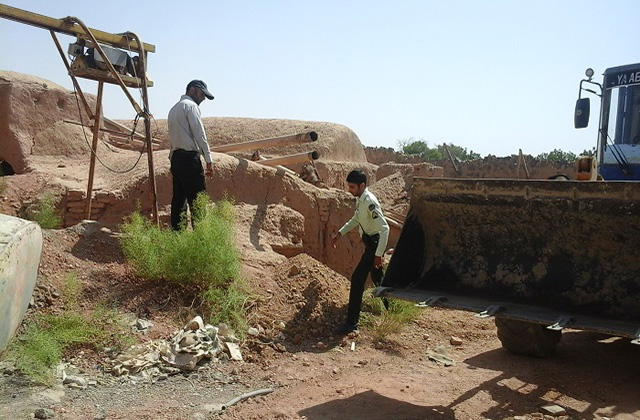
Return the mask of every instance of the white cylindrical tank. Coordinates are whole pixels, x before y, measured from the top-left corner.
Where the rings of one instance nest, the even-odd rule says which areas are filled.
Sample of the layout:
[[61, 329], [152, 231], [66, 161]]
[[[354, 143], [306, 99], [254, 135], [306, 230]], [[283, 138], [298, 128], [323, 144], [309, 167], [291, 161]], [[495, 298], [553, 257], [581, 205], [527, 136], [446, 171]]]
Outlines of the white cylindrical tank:
[[42, 233], [38, 224], [18, 218], [0, 214], [0, 353], [2, 352], [15, 333], [23, 318], [30, 301], [36, 283], [42, 248]]

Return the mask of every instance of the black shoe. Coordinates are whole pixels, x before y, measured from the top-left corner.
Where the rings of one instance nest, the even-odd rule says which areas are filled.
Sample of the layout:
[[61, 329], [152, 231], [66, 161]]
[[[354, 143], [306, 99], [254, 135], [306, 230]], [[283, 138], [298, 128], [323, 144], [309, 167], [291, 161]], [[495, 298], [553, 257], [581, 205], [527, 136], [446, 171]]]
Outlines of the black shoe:
[[337, 335], [345, 335], [357, 330], [359, 326], [348, 323], [339, 326], [334, 329], [334, 333]]

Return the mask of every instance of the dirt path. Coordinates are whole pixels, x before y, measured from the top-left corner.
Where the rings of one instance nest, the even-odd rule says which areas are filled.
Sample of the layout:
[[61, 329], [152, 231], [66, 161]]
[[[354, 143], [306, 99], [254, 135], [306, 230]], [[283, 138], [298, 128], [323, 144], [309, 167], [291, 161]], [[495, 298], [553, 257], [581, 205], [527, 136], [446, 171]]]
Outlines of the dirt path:
[[[546, 359], [536, 359], [513, 355], [502, 349], [494, 333], [492, 321], [478, 321], [466, 312], [433, 309], [425, 312], [418, 322], [394, 339], [397, 344], [381, 350], [375, 349], [364, 337], [353, 352], [339, 346], [325, 352], [301, 351], [269, 366], [269, 372], [277, 372], [284, 386], [271, 395], [230, 410], [221, 417], [234, 419], [286, 418], [327, 419], [504, 419], [516, 416], [535, 417], [541, 406], [551, 403], [558, 404], [567, 410], [568, 418], [577, 419], [603, 418], [632, 419], [640, 418], [640, 373], [639, 348], [626, 342], [613, 340], [586, 333], [566, 332], [556, 356]], [[449, 333], [464, 337], [464, 344], [451, 350], [457, 363], [450, 367], [439, 366], [425, 357], [425, 350], [439, 343], [445, 344]], [[435, 324], [445, 326], [439, 332], [428, 326]], [[422, 337], [426, 330], [431, 335], [427, 341]]]

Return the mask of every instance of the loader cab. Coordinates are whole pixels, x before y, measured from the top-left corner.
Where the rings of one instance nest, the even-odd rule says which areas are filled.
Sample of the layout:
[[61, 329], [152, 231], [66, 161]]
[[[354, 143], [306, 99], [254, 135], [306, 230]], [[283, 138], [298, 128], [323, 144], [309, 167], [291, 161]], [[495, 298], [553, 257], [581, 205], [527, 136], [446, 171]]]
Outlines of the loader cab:
[[[594, 71], [587, 71], [587, 78], [581, 81], [579, 98], [576, 104], [576, 111], [574, 115], [574, 121], [576, 128], [586, 127], [589, 119], [589, 98], [580, 97], [583, 91], [595, 94], [601, 98], [600, 118], [597, 153], [598, 174], [605, 180], [640, 180], [640, 64], [636, 64], [610, 68], [605, 71], [602, 85], [591, 80]], [[588, 88], [589, 84], [600, 88], [600, 93]]]

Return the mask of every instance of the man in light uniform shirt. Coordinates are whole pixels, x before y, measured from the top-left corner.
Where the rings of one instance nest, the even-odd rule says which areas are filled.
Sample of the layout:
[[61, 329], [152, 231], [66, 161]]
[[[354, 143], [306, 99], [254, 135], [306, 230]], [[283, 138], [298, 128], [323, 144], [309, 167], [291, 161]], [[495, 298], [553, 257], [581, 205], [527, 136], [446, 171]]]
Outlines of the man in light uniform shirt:
[[389, 234], [389, 227], [383, 215], [381, 207], [376, 197], [366, 188], [367, 178], [363, 171], [356, 170], [349, 173], [347, 177], [348, 190], [353, 196], [357, 197], [355, 214], [332, 238], [332, 244], [334, 248], [338, 239], [357, 226], [365, 246], [365, 250], [360, 261], [352, 274], [347, 318], [345, 323], [334, 331], [338, 334], [346, 334], [357, 329], [366, 279], [370, 272], [375, 286], [380, 285], [383, 277], [382, 266], [382, 257], [385, 251]]
[[187, 86], [186, 93], [181, 98], [179, 102], [173, 106], [168, 115], [168, 128], [169, 134], [171, 170], [173, 181], [173, 196], [171, 206], [171, 225], [173, 230], [179, 230], [181, 221], [186, 211], [188, 205], [192, 212], [192, 226], [193, 224], [193, 203], [198, 193], [206, 191], [205, 175], [200, 158], [200, 154], [204, 157], [206, 164], [206, 176], [213, 177], [213, 170], [210, 149], [202, 122], [199, 104], [206, 98], [213, 100], [213, 95], [209, 92], [205, 83], [200, 80], [193, 80]]

